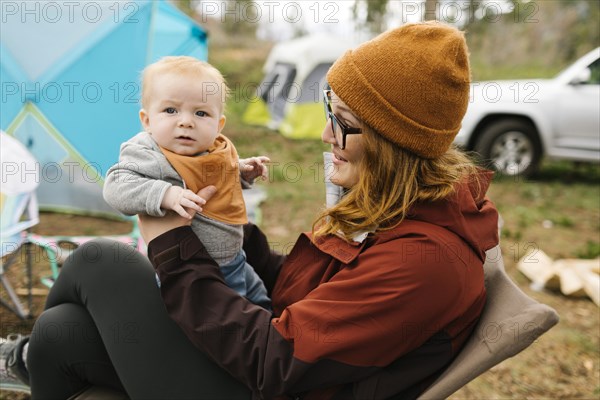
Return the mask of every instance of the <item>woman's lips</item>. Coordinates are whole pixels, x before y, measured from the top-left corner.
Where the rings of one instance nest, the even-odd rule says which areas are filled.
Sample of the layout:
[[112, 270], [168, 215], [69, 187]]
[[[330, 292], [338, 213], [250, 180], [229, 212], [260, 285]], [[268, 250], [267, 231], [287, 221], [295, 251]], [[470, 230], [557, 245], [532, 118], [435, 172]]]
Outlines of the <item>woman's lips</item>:
[[335, 153], [333, 153], [333, 157], [332, 160], [334, 164], [345, 163], [348, 161], [346, 160]]

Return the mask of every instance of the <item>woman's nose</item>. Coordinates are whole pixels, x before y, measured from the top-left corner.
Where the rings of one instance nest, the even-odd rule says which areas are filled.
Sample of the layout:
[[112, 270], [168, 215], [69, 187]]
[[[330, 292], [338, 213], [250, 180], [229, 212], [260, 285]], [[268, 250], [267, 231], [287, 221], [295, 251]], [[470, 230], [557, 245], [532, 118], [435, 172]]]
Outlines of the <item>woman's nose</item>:
[[337, 144], [335, 137], [333, 133], [331, 120], [329, 119], [328, 119], [321, 136], [323, 142], [326, 143], [334, 145]]

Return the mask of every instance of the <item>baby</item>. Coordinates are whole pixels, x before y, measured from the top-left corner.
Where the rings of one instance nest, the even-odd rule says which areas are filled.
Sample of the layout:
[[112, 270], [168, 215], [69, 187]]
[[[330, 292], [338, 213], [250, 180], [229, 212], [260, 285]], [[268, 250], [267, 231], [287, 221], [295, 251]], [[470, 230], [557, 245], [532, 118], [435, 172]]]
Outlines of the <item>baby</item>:
[[[223, 114], [227, 88], [222, 74], [209, 64], [191, 57], [165, 57], [146, 68], [142, 75], [142, 108], [139, 115], [144, 131], [121, 145], [119, 162], [108, 170], [103, 192], [104, 198], [113, 208], [127, 215], [143, 213], [154, 216], [164, 216], [167, 210], [172, 210], [185, 218], [193, 218], [192, 228], [201, 240], [209, 253], [219, 265], [227, 285], [256, 304], [270, 309], [270, 300], [263, 282], [246, 261], [242, 246], [243, 234], [242, 225], [248, 221], [241, 186], [248, 187], [257, 177], [266, 176], [268, 158], [263, 156], [240, 160], [232, 142], [221, 133], [227, 119]], [[207, 203], [195, 193], [209, 185], [217, 186], [217, 193]], [[185, 209], [197, 211], [192, 217]]]

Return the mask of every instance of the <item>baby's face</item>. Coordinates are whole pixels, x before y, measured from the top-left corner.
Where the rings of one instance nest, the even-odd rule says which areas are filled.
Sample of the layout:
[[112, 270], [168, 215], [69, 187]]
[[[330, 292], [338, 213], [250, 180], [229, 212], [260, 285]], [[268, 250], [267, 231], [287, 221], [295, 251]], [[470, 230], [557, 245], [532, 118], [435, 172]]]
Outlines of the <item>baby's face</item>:
[[222, 114], [222, 108], [221, 89], [217, 83], [184, 75], [179, 75], [172, 73], [157, 75], [153, 80], [150, 95], [150, 100], [146, 109], [140, 110], [140, 119], [145, 130], [150, 133], [158, 145], [178, 154], [191, 156], [205, 151], [210, 148], [221, 131], [225, 123], [225, 118]]

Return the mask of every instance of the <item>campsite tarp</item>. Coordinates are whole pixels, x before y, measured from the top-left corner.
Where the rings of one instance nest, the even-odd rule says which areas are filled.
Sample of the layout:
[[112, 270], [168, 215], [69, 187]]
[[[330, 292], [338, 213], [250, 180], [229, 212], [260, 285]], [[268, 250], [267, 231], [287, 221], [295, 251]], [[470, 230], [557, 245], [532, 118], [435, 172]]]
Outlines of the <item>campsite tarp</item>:
[[319, 138], [324, 125], [324, 115], [322, 101], [322, 91], [326, 85], [325, 76], [333, 62], [349, 49], [354, 47], [358, 44], [350, 39], [337, 37], [327, 34], [319, 33], [279, 43], [271, 51], [263, 68], [265, 76], [258, 88], [255, 98], [250, 99], [242, 121], [251, 124], [265, 126], [279, 131], [282, 135], [292, 138]]
[[[21, 141], [39, 162], [40, 180], [38, 195], [41, 207], [45, 209], [105, 214], [115, 213], [103, 200], [101, 193], [104, 176], [109, 167], [117, 161], [120, 144], [139, 131], [139, 72], [149, 63], [165, 55], [190, 55], [206, 61], [207, 55], [206, 32], [192, 20], [165, 1], [127, 1], [33, 2], [2, 2], [2, 22], [0, 30], [0, 83], [2, 91], [0, 118], [0, 128]], [[18, 172], [26, 176], [28, 171], [24, 169]]]

